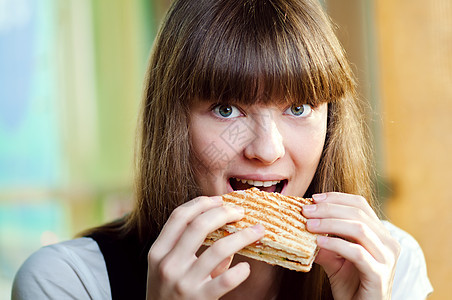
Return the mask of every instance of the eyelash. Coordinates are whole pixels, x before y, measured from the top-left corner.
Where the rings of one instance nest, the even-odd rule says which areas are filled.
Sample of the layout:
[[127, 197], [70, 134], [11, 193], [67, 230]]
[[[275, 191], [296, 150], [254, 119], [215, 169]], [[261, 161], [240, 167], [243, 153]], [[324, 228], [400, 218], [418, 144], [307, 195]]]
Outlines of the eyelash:
[[[245, 115], [240, 108], [236, 107], [235, 105], [227, 104], [217, 104], [219, 103], [212, 105], [210, 109], [215, 115], [217, 117], [223, 120], [233, 119], [234, 118]], [[232, 109], [231, 115], [232, 114], [234, 113], [234, 109], [237, 110], [236, 115], [235, 115], [231, 117], [230, 115], [226, 116], [221, 115], [220, 108], [223, 107], [221, 106], [233, 108]]]
[[[312, 106], [308, 104], [294, 104], [290, 106], [284, 111], [284, 114], [290, 115], [296, 118], [305, 118], [309, 116], [312, 112], [314, 110]], [[296, 115], [291, 113], [293, 113], [292, 109], [295, 107], [303, 107], [303, 111], [302, 111], [301, 115]], [[291, 111], [292, 112], [287, 113], [290, 109]], [[302, 115], [306, 112], [307, 112], [306, 115]]]
[[[227, 120], [235, 118], [246, 115], [241, 109], [234, 105], [229, 104], [215, 103], [209, 108], [215, 116], [221, 120]], [[285, 109], [283, 113], [283, 114], [291, 116], [295, 118], [305, 118], [309, 116], [314, 110], [314, 109], [311, 105], [307, 104], [293, 104]], [[234, 112], [233, 110], [230, 115], [226, 116], [221, 115], [221, 112], [219, 111], [222, 106], [227, 107], [237, 110], [236, 115], [235, 115], [231, 117], [231, 116]], [[300, 107], [302, 106], [303, 108], [303, 112], [299, 115], [294, 115], [292, 109], [295, 107]], [[304, 116], [305, 111], [307, 111], [307, 112]], [[287, 111], [292, 110], [289, 112]]]

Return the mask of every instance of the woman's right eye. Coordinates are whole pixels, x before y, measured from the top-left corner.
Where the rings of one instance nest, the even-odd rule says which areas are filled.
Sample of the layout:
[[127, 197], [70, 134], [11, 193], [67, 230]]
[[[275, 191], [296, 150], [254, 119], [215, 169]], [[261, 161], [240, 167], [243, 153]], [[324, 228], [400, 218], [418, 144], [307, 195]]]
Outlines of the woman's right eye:
[[238, 108], [232, 105], [224, 104], [217, 104], [212, 110], [218, 117], [223, 118], [232, 118], [242, 116], [242, 114]]

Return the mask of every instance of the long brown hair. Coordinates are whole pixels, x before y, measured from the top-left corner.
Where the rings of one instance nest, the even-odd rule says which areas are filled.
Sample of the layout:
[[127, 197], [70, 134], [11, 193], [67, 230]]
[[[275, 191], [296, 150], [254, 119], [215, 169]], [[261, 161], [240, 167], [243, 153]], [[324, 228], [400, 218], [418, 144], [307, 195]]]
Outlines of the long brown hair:
[[[211, 99], [251, 104], [257, 102], [287, 101], [315, 105], [328, 102], [328, 129], [323, 155], [307, 194], [330, 191], [336, 191], [361, 195], [372, 201], [369, 148], [367, 142], [366, 129], [361, 103], [357, 100], [354, 79], [343, 50], [335, 36], [329, 20], [316, 0], [175, 0], [172, 5], [161, 27], [150, 57], [142, 106], [137, 151], [136, 205], [123, 228], [137, 230], [142, 241], [157, 236], [174, 208], [199, 195], [200, 191], [194, 180], [188, 126], [190, 102], [194, 99]], [[317, 265], [305, 281], [303, 295], [319, 295], [326, 280], [321, 269]]]

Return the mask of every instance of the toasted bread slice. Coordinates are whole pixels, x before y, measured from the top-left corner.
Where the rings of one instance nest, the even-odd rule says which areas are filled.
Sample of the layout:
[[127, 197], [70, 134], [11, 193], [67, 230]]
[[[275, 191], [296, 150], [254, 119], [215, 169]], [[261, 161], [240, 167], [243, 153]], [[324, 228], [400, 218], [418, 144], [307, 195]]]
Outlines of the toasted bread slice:
[[270, 193], [262, 191], [256, 188], [252, 188], [244, 191], [235, 191], [231, 193], [223, 195], [224, 205], [231, 205], [240, 206], [245, 209], [245, 217], [239, 221], [227, 224], [208, 235], [204, 243], [206, 245], [210, 245], [222, 237], [259, 223], [265, 227], [265, 235], [261, 240], [242, 249], [239, 254], [274, 265], [278, 265], [287, 268], [298, 271], [308, 272], [311, 268], [315, 257], [318, 251], [316, 240], [317, 235], [311, 233], [306, 230], [306, 219], [301, 215], [302, 205], [311, 204], [312, 200], [299, 197], [285, 196], [278, 193]]

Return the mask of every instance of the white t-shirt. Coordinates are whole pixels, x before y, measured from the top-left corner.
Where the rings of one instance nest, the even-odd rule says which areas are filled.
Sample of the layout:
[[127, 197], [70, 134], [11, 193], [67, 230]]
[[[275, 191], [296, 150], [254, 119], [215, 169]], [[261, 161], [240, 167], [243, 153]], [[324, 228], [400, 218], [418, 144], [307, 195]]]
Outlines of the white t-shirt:
[[[111, 299], [111, 293], [106, 265], [101, 252], [96, 242], [90, 238], [79, 238], [41, 248], [26, 260], [16, 275], [13, 286], [12, 295], [12, 300], [33, 299]], [[403, 299], [425, 299], [433, 290], [427, 275], [426, 265], [424, 255], [417, 241], [407, 233], [388, 222], [382, 221], [394, 238], [398, 240], [401, 246], [401, 252], [397, 265], [392, 294], [392, 299], [396, 300]]]

